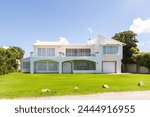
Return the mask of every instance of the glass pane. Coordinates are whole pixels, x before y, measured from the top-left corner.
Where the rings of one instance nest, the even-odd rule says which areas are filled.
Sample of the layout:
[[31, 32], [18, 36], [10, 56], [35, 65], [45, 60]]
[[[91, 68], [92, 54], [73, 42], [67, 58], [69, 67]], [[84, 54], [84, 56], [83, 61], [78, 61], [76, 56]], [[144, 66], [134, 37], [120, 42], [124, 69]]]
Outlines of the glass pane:
[[57, 70], [57, 63], [55, 62], [49, 62], [48, 65], [48, 70]]
[[36, 63], [38, 64], [38, 70], [47, 70], [47, 63], [45, 62]]
[[74, 69], [77, 70], [95, 70], [96, 69], [96, 65], [95, 62], [89, 61], [85, 61], [81, 60], [79, 61], [75, 61], [74, 64]]
[[103, 46], [103, 54], [117, 54], [118, 52], [118, 46]]

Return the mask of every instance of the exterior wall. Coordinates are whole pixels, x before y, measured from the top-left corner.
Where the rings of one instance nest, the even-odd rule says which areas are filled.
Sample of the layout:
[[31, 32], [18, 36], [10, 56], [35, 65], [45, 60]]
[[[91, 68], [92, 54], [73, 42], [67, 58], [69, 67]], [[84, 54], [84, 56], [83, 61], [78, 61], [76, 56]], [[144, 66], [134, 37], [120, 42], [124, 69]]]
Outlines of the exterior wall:
[[73, 70], [73, 73], [96, 73], [96, 70]]
[[[24, 69], [22, 68], [21, 72], [26, 72], [26, 71], [31, 73], [40, 72], [49, 72], [47, 73], [53, 72], [57, 72], [62, 73], [63, 71], [63, 62], [70, 61], [72, 62], [72, 73], [102, 73], [102, 62], [105, 61], [112, 61], [116, 62], [116, 73], [121, 73], [121, 65], [122, 53], [122, 49], [123, 45], [116, 45], [115, 43], [115, 46], [118, 46], [118, 54], [114, 55], [104, 55], [103, 52], [103, 46], [105, 45], [98, 44], [100, 45], [97, 44], [93, 45], [34, 45], [33, 48], [33, 53], [31, 53], [30, 58], [24, 59], [22, 59], [22, 62], [26, 62], [26, 61], [30, 62], [30, 69]], [[95, 62], [96, 66], [96, 70], [74, 70], [74, 60], [86, 60]], [[58, 63], [58, 70], [56, 71], [47, 71], [49, 70], [43, 71], [37, 71], [37, 67], [38, 61], [44, 61], [42, 60], [53, 61], [54, 61]], [[91, 49], [91, 56], [66, 56], [66, 48], [75, 49], [75, 48], [79, 49], [83, 49], [87, 48]], [[55, 56], [38, 56], [38, 48], [55, 48]], [[60, 53], [64, 53], [65, 54], [60, 54]], [[112, 45], [114, 44], [109, 44]]]
[[30, 63], [30, 58], [28, 57], [29, 58], [22, 59], [21, 62], [21, 72], [30, 72], [30, 68], [24, 68], [23, 66], [23, 62], [27, 62]]
[[[88, 73], [102, 73], [102, 61], [115, 61], [116, 63], [116, 73], [121, 73], [121, 60], [119, 59], [114, 58], [116, 57], [107, 57], [109, 56], [102, 58], [104, 59], [101, 59], [97, 57], [98, 55], [97, 56], [89, 57], [59, 57], [61, 56], [57, 57], [53, 57], [49, 58], [50, 57], [44, 58], [46, 57], [41, 58], [37, 57], [31, 57], [30, 60], [30, 73], [32, 73], [36, 72], [35, 69], [36, 68], [31, 66], [35, 66], [36, 61], [45, 60], [51, 60], [55, 61], [57, 60], [59, 68], [57, 72], [62, 73], [62, 63], [66, 61], [81, 60], [89, 60], [95, 62], [96, 66], [96, 70], [83, 70], [85, 71], [81, 70], [74, 70], [71, 72], [76, 73], [84, 73], [82, 72], [86, 73], [90, 72]], [[74, 68], [74, 64], [72, 62], [72, 68]]]
[[142, 73], [149, 73], [148, 69], [145, 67], [141, 66], [139, 70], [141, 74]]
[[137, 65], [135, 64], [128, 64], [127, 67], [127, 72], [132, 73], [149, 73], [147, 68], [143, 66], [141, 66], [137, 68]]
[[116, 69], [117, 70], [116, 73], [121, 73], [121, 66], [122, 64], [121, 60], [117, 60], [116, 63], [117, 64]]
[[137, 65], [135, 64], [128, 64], [127, 67], [127, 72], [134, 73], [138, 72], [137, 71]]

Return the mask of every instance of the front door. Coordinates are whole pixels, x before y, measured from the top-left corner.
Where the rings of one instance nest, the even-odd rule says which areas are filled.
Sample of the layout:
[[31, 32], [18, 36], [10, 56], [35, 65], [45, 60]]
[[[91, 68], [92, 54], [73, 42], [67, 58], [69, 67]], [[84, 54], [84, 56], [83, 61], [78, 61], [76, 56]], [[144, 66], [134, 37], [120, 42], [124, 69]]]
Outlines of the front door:
[[63, 65], [63, 73], [72, 73], [72, 68], [70, 67], [72, 67], [70, 62], [64, 62]]

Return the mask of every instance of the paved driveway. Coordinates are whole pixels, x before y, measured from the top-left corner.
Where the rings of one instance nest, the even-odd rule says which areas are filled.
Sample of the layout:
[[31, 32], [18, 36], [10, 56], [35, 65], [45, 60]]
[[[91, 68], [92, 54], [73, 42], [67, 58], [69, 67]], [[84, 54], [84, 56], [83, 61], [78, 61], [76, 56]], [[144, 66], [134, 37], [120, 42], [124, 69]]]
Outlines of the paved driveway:
[[134, 91], [130, 92], [118, 92], [104, 93], [90, 94], [86, 95], [82, 95], [72, 96], [74, 95], [68, 96], [57, 96], [47, 97], [31, 98], [20, 98], [23, 99], [27, 99], [40, 100], [38, 99], [44, 100], [42, 99], [47, 100], [150, 100], [150, 91]]

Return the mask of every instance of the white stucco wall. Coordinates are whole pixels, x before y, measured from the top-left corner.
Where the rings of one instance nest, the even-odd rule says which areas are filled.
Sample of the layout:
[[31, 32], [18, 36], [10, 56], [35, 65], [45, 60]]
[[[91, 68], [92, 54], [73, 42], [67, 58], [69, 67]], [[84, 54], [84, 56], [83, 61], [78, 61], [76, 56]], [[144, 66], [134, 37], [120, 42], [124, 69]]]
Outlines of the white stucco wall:
[[[122, 53], [123, 43], [112, 40], [114, 39], [109, 39], [102, 36], [97, 36], [97, 37], [93, 39], [88, 41], [90, 43], [84, 44], [77, 44], [79, 45], [71, 44], [64, 44], [53, 42], [55, 43], [49, 43], [53, 45], [48, 45], [48, 43], [44, 43], [39, 41], [33, 45], [33, 52], [34, 54], [30, 56], [27, 60], [28, 61], [30, 62], [30, 73], [34, 73], [36, 68], [34, 66], [36, 65], [34, 65], [36, 61], [45, 60], [50, 60], [58, 62], [59, 69], [59, 73], [62, 73], [62, 63], [66, 61], [81, 60], [87, 60], [92, 61], [96, 63], [96, 70], [92, 71], [88, 70], [89, 71], [74, 71], [76, 70], [72, 71], [75, 73], [79, 72], [78, 73], [86, 72], [93, 73], [102, 73], [102, 61], [115, 61], [116, 63], [116, 71], [117, 73], [121, 73], [121, 65]], [[91, 49], [91, 56], [65, 56], [66, 48], [72, 48], [83, 49], [87, 48]], [[40, 48], [55, 48], [55, 56], [45, 56], [39, 57], [37, 54], [37, 49]], [[103, 55], [103, 46], [105, 46], [106, 45], [113, 45], [118, 46], [118, 54], [116, 55]], [[60, 52], [64, 53], [64, 55], [60, 55]], [[26, 61], [24, 58], [22, 61]], [[22, 70], [23, 72], [23, 69]]]
[[26, 62], [30, 63], [30, 57], [22, 59], [21, 60], [21, 72], [30, 72], [30, 68], [28, 69], [23, 67], [23, 62]]

